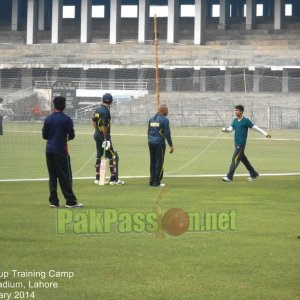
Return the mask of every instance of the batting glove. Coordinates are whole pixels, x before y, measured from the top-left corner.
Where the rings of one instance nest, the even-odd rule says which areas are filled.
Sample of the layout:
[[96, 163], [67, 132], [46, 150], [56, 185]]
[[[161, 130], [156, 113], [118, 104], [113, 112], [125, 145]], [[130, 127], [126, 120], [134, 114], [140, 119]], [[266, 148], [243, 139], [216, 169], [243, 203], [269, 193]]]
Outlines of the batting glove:
[[102, 147], [106, 150], [110, 149], [111, 145], [110, 141], [105, 141], [102, 143]]

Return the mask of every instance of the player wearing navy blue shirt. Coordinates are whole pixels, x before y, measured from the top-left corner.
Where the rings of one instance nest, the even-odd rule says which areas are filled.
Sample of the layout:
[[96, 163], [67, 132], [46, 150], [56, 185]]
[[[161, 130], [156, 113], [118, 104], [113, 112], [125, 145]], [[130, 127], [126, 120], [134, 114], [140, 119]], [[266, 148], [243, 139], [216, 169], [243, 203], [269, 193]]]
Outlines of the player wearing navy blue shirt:
[[165, 105], [161, 105], [158, 110], [158, 113], [149, 120], [148, 125], [148, 141], [150, 156], [150, 176], [149, 185], [157, 187], [160, 186], [165, 186], [161, 181], [163, 177], [163, 168], [166, 146], [166, 140], [170, 148], [170, 153], [173, 153], [174, 150], [172, 141], [170, 128], [169, 121], [166, 117], [168, 114], [168, 107]]
[[102, 98], [103, 103], [97, 108], [92, 119], [95, 130], [94, 137], [96, 144], [96, 149], [97, 153], [96, 160], [96, 175], [95, 184], [99, 184], [100, 160], [104, 153], [105, 148], [105, 155], [109, 160], [111, 176], [110, 178], [109, 185], [122, 185], [125, 183], [118, 179], [118, 166], [119, 158], [117, 153], [114, 149], [111, 140], [110, 130], [111, 128], [111, 121], [110, 106], [112, 105], [113, 99], [112, 95], [109, 93], [105, 93]]
[[242, 162], [250, 173], [249, 181], [255, 180], [259, 175], [257, 171], [253, 167], [247, 158], [245, 154], [245, 149], [247, 141], [248, 133], [248, 129], [252, 128], [259, 132], [268, 138], [271, 138], [271, 135], [267, 133], [256, 125], [251, 121], [247, 118], [243, 116], [244, 111], [244, 107], [241, 105], [236, 105], [234, 112], [236, 117], [233, 121], [230, 127], [221, 129], [224, 132], [230, 132], [235, 131], [234, 142], [235, 140], [235, 149], [229, 171], [226, 177], [225, 176], [222, 180], [226, 182], [231, 182], [233, 179], [234, 173], [240, 162]]
[[42, 131], [42, 135], [45, 140], [47, 140], [46, 151], [46, 157], [49, 176], [49, 184], [50, 194], [49, 201], [52, 208], [60, 206], [57, 191], [57, 180], [58, 180], [63, 194], [66, 201], [65, 207], [70, 208], [84, 206], [78, 202], [72, 188], [72, 173], [69, 153], [68, 150], [67, 141], [74, 139], [75, 136], [73, 122], [71, 118], [63, 113], [65, 106], [66, 99], [63, 97], [55, 97], [53, 101], [54, 105], [54, 112], [45, 119], [44, 125]]

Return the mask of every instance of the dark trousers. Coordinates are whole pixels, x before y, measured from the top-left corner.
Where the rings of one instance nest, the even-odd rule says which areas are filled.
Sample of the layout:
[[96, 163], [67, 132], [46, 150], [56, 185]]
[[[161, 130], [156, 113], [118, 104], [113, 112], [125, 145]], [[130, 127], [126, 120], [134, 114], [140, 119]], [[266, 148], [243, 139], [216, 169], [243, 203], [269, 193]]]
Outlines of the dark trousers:
[[3, 116], [0, 116], [0, 135], [3, 135]]
[[233, 155], [231, 164], [229, 172], [227, 175], [228, 178], [232, 180], [236, 169], [238, 166], [241, 161], [245, 166], [249, 172], [251, 177], [256, 177], [258, 174], [250, 163], [245, 154], [245, 145], [235, 145], [235, 151]]
[[57, 191], [57, 178], [58, 180], [67, 205], [73, 205], [77, 203], [77, 199], [73, 192], [72, 185], [72, 173], [70, 160], [70, 156], [66, 154], [51, 154], [47, 153], [46, 156], [48, 170], [49, 176], [49, 186], [50, 194], [49, 201], [51, 204], [58, 205], [59, 201]]
[[163, 177], [163, 168], [166, 145], [164, 144], [153, 144], [149, 143], [150, 161], [150, 179], [149, 184], [155, 186], [161, 185], [160, 184]]

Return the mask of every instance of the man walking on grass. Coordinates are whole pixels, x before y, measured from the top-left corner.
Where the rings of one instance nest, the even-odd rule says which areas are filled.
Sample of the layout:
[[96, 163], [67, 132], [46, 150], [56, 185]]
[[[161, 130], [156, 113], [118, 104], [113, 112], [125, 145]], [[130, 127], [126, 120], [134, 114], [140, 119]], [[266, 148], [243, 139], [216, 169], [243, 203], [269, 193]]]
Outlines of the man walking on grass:
[[245, 154], [245, 150], [247, 139], [248, 132], [248, 128], [252, 128], [262, 134], [267, 138], [271, 138], [271, 135], [266, 132], [260, 128], [247, 118], [243, 116], [244, 111], [244, 107], [241, 105], [237, 105], [235, 108], [234, 113], [236, 117], [233, 121], [230, 127], [222, 129], [223, 132], [231, 132], [235, 129], [235, 134], [234, 138], [235, 144], [235, 150], [233, 155], [232, 160], [228, 174], [222, 180], [226, 182], [230, 182], [233, 181], [233, 177], [236, 169], [241, 161], [250, 173], [249, 181], [254, 181], [259, 175], [257, 171], [253, 167], [250, 163]]
[[66, 97], [55, 97], [53, 101], [54, 105], [54, 112], [45, 119], [44, 125], [42, 131], [42, 135], [45, 140], [47, 140], [46, 151], [46, 157], [49, 176], [49, 183], [50, 195], [49, 200], [51, 209], [60, 207], [57, 191], [57, 180], [58, 180], [64, 197], [66, 201], [65, 208], [79, 208], [84, 206], [80, 202], [79, 204], [72, 188], [72, 175], [70, 158], [67, 143], [70, 140], [74, 139], [75, 135], [73, 122], [71, 118], [63, 113], [64, 108], [65, 109]]

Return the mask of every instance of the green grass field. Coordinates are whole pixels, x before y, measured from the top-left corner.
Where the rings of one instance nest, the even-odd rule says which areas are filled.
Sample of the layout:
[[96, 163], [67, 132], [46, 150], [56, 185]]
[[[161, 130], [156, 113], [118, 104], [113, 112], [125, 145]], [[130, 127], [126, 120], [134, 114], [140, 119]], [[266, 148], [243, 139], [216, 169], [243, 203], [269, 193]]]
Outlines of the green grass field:
[[[21, 271], [73, 271], [75, 275], [73, 279], [59, 278], [45, 280], [58, 282], [58, 288], [46, 289], [35, 289], [35, 299], [244, 299], [299, 299], [300, 275], [300, 227], [299, 176], [262, 176], [257, 181], [249, 183], [245, 177], [237, 177], [232, 184], [222, 183], [219, 177], [203, 178], [165, 178], [168, 189], [160, 203], [163, 213], [172, 208], [180, 208], [188, 212], [224, 212], [232, 210], [237, 212], [237, 228], [233, 231], [188, 232], [178, 237], [166, 236], [163, 240], [157, 239], [153, 233], [119, 233], [114, 230], [109, 234], [74, 234], [69, 231], [64, 235], [57, 236], [57, 210], [48, 208], [48, 187], [46, 181], [30, 182], [0, 182], [0, 254], [0, 281], [22, 282], [28, 292], [28, 278], [3, 278], [2, 272], [14, 269]], [[173, 128], [175, 151], [173, 155], [166, 154], [165, 172], [171, 175], [225, 174], [228, 169], [233, 149], [232, 135], [223, 135], [218, 129], [184, 128]], [[44, 151], [45, 143], [40, 136], [41, 124], [5, 124], [5, 134], [0, 140], [0, 156], [1, 160], [0, 179], [23, 179], [47, 177]], [[160, 190], [147, 186], [147, 178], [126, 179], [126, 185], [121, 187], [95, 186], [91, 179], [73, 181], [77, 198], [85, 204], [85, 208], [76, 210], [75, 215], [94, 208], [100, 211], [111, 207], [121, 212], [152, 212]], [[272, 131], [274, 140], [263, 140], [258, 133], [251, 132], [247, 152], [250, 160], [260, 173], [297, 173], [300, 169], [300, 140], [298, 131]], [[144, 127], [124, 127], [113, 127], [115, 148], [119, 149], [121, 176], [148, 176], [148, 152]], [[76, 126], [77, 136], [70, 144], [73, 172], [75, 177], [89, 177], [94, 175], [94, 160], [95, 152], [91, 126]], [[0, 294], [19, 290], [18, 289], [0, 289]], [[240, 165], [238, 173], [246, 173], [244, 167]]]

